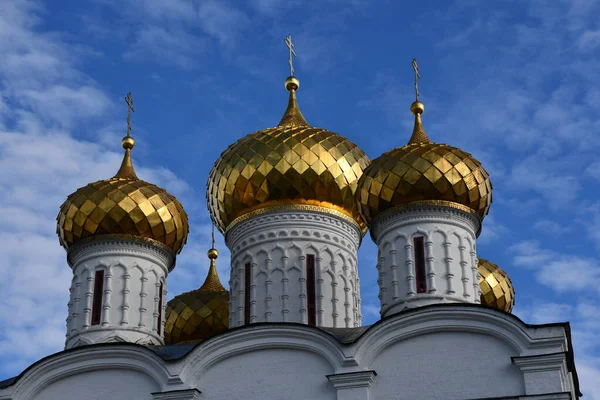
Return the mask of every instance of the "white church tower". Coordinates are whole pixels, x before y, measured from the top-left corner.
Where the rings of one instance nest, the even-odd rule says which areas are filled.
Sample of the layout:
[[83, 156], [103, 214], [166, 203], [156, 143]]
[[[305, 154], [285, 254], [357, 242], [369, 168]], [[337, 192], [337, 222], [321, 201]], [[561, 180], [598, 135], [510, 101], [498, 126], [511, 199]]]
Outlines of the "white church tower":
[[285, 41], [290, 50], [290, 75], [284, 84], [289, 93], [289, 102], [283, 117], [277, 126], [249, 134], [227, 148], [217, 160], [210, 174], [207, 186], [207, 200], [212, 219], [225, 235], [227, 245], [231, 251], [230, 298], [230, 327], [259, 322], [296, 322], [315, 326], [356, 327], [361, 325], [360, 296], [357, 262], [357, 251], [366, 227], [356, 208], [354, 196], [358, 180], [370, 162], [364, 152], [346, 138], [330, 131], [311, 126], [300, 112], [296, 96], [299, 84], [292, 67], [293, 44], [289, 35]]
[[407, 145], [393, 149], [376, 158], [361, 177], [357, 193], [357, 202], [363, 218], [370, 226], [371, 235], [378, 247], [377, 268], [382, 317], [410, 308], [438, 303], [456, 302], [479, 303], [481, 294], [476, 247], [476, 238], [480, 232], [482, 220], [488, 212], [492, 201], [492, 187], [488, 174], [478, 161], [469, 154], [455, 147], [431, 142], [423, 128], [421, 118], [425, 106], [418, 100], [418, 81], [419, 75], [416, 60], [413, 60], [417, 98], [410, 108], [415, 117], [414, 131]]
[[138, 179], [133, 167], [130, 154], [135, 142], [131, 136], [130, 113], [133, 109], [131, 97], [129, 93], [126, 98], [128, 105], [128, 132], [122, 143], [125, 153], [121, 167], [114, 177], [88, 184], [70, 195], [61, 207], [57, 219], [57, 232], [61, 244], [67, 251], [67, 259], [73, 273], [68, 310], [66, 341], [65, 348], [104, 342], [124, 341], [145, 344], [162, 344], [164, 335], [166, 296], [166, 277], [175, 265], [176, 254], [180, 252], [186, 241], [188, 233], [187, 216], [181, 204], [171, 195], [163, 189]]

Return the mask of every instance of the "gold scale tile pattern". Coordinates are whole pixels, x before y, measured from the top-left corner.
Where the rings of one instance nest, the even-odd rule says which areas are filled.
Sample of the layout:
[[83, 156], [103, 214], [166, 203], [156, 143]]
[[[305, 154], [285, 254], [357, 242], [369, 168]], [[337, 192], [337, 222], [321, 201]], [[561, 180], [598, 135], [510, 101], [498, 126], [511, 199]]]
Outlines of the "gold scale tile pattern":
[[207, 188], [207, 199], [209, 210], [217, 226], [224, 232], [236, 217], [260, 208], [284, 204], [306, 204], [320, 206], [343, 212], [356, 220], [366, 233], [366, 226], [359, 215], [354, 198], [358, 180], [370, 161], [363, 151], [345, 137], [327, 130], [313, 127], [300, 121], [304, 121], [303, 117], [292, 120], [286, 117], [289, 113], [289, 107], [281, 125], [253, 133], [239, 140], [224, 151], [216, 162], [210, 173]]
[[164, 244], [176, 253], [180, 251], [186, 242], [188, 233], [188, 223], [187, 216], [181, 204], [170, 194], [161, 188], [136, 178], [115, 178], [91, 183], [79, 189], [68, 197], [61, 207], [57, 217], [57, 232], [61, 245], [66, 249], [84, 238], [106, 234], [126, 234], [153, 239]]
[[427, 142], [409, 144], [389, 151], [374, 160], [361, 177], [356, 195], [361, 214], [368, 225], [383, 211], [416, 201], [443, 200], [461, 204], [471, 208], [482, 218], [488, 213], [492, 200], [492, 186], [487, 172], [477, 160], [468, 153], [445, 144]]
[[168, 302], [166, 311], [165, 340], [165, 344], [173, 344], [204, 340], [228, 329], [229, 309], [229, 292], [225, 290], [219, 291], [205, 291], [198, 289], [193, 291], [181, 294]]
[[498, 309], [510, 313], [515, 303], [515, 291], [512, 283], [506, 272], [501, 269], [496, 265], [487, 260], [479, 258], [478, 270], [480, 275], [479, 283], [481, 290], [481, 303]]

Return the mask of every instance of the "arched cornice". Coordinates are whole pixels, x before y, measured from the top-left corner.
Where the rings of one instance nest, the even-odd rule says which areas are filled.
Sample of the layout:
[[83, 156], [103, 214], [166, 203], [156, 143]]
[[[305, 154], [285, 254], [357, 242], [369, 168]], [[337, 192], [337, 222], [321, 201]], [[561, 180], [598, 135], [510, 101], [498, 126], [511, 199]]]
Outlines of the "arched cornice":
[[494, 337], [512, 347], [518, 355], [526, 355], [545, 354], [551, 352], [559, 352], [568, 351], [568, 344], [565, 338], [565, 328], [557, 324], [552, 335], [548, 335], [548, 330], [544, 330], [542, 334], [537, 330], [512, 315], [480, 305], [462, 304], [442, 304], [417, 308], [387, 317], [370, 327], [356, 342], [354, 357], [357, 363], [365, 367], [370, 367], [375, 358], [393, 344], [418, 336], [443, 332], [454, 332], [477, 333]]
[[181, 370], [181, 376], [186, 382], [197, 381], [208, 368], [217, 363], [237, 355], [253, 351], [271, 349], [292, 349], [310, 352], [326, 360], [331, 367], [333, 371], [337, 371], [342, 365], [353, 364], [350, 356], [344, 353], [342, 346], [330, 335], [316, 328], [301, 324], [291, 323], [258, 323], [234, 329], [197, 345], [187, 356]]
[[46, 357], [33, 364], [20, 375], [15, 382], [12, 397], [25, 400], [33, 399], [39, 394], [41, 390], [55, 382], [67, 377], [91, 371], [99, 370], [122, 369], [138, 371], [149, 377], [163, 390], [169, 385], [177, 385], [182, 383], [177, 374], [169, 371], [168, 366], [159, 356], [144, 346], [127, 343], [106, 343], [66, 350]]

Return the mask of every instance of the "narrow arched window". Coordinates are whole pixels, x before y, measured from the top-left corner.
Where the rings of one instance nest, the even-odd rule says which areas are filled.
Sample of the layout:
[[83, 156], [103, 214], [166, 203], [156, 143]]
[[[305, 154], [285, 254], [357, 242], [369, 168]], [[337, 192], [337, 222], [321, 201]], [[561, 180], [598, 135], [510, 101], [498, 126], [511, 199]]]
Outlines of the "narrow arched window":
[[316, 326], [316, 291], [315, 285], [316, 281], [315, 276], [315, 256], [309, 253], [306, 257], [306, 283], [307, 305], [307, 309], [308, 325]]
[[94, 285], [93, 299], [92, 312], [92, 316], [91, 325], [96, 325], [100, 324], [101, 315], [102, 307], [103, 291], [104, 281], [104, 270], [98, 270], [95, 272]]
[[427, 293], [426, 272], [425, 265], [424, 242], [424, 237], [415, 237], [413, 243], [414, 241], [414, 255], [415, 265], [416, 285], [417, 293]]
[[245, 293], [244, 312], [244, 318], [245, 324], [250, 324], [250, 299], [251, 277], [252, 279], [251, 272], [251, 263], [245, 263], [245, 270], [244, 274], [245, 282], [244, 295]]

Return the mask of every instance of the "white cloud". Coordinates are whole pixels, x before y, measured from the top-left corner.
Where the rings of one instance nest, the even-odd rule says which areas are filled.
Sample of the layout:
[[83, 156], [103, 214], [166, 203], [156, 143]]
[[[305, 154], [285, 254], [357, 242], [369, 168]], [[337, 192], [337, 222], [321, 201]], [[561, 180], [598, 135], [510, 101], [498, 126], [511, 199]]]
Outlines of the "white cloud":
[[129, 60], [136, 60], [140, 61], [147, 60], [165, 64], [174, 64], [180, 67], [188, 69], [196, 66], [200, 60], [200, 56], [206, 49], [207, 44], [205, 40], [189, 33], [180, 28], [167, 28], [153, 25], [141, 27], [135, 34], [135, 40], [132, 46], [124, 53], [124, 57]]
[[509, 210], [512, 215], [523, 217], [524, 216], [529, 216], [538, 212], [543, 203], [540, 198], [534, 198], [526, 196], [514, 197], [509, 197], [506, 193], [503, 197], [495, 196], [494, 199], [494, 205], [496, 203], [505, 207]]
[[363, 319], [371, 320], [376, 321], [380, 319], [381, 318], [380, 311], [380, 306], [376, 305], [368, 304], [364, 304], [364, 302], [361, 306], [361, 308]]
[[509, 233], [509, 229], [504, 225], [498, 222], [493, 215], [488, 215], [485, 219], [482, 225], [481, 233], [477, 240], [478, 245], [481, 244], [487, 245], [486, 244], [498, 243], [502, 242], [502, 239], [506, 239], [506, 237]]
[[557, 237], [565, 234], [572, 231], [572, 227], [563, 224], [559, 224], [558, 222], [552, 220], [546, 219], [539, 219], [533, 226], [534, 229], [538, 230], [543, 233], [546, 234]]
[[[4, 55], [0, 70], [1, 109], [4, 118], [0, 125], [0, 202], [5, 217], [0, 220], [0, 288], [4, 301], [0, 317], [0, 374], [4, 376], [17, 374], [37, 359], [60, 350], [64, 347], [65, 323], [71, 273], [55, 233], [55, 219], [60, 205], [69, 193], [90, 182], [113, 176], [120, 164], [122, 152], [108, 150], [105, 145], [77, 139], [66, 129], [73, 123], [87, 122], [94, 117], [105, 117], [112, 106], [109, 96], [77, 68], [79, 54], [72, 54], [72, 46], [61, 41], [60, 35], [50, 32], [38, 32], [39, 14], [42, 10], [31, 2], [20, 0], [3, 3], [3, 11], [0, 15], [0, 53]], [[184, 197], [191, 195], [188, 185], [165, 168], [143, 167], [137, 166], [138, 175]], [[110, 145], [118, 150], [118, 141]], [[84, 128], [79, 134], [87, 134]]]
[[600, 278], [600, 262], [592, 258], [562, 253], [552, 250], [541, 248], [538, 241], [523, 241], [510, 247], [513, 257], [513, 263], [517, 266], [530, 269], [534, 272], [536, 280], [542, 284], [550, 287], [559, 292], [570, 292], [581, 293], [581, 291], [586, 291], [598, 296], [600, 292], [597, 283]]
[[[105, 3], [120, 17], [126, 20], [135, 39], [125, 51], [124, 56], [127, 60], [150, 61], [165, 65], [173, 65], [186, 69], [196, 68], [206, 61], [204, 57], [211, 48], [211, 39], [215, 39], [221, 49], [228, 51], [237, 46], [241, 31], [249, 25], [250, 19], [241, 9], [220, 1], [205, 0], [201, 1], [179, 0], [168, 1], [152, 0], [136, 0], [125, 3], [112, 0], [106, 0]], [[94, 20], [94, 30], [104, 37], [107, 30], [100, 21]]]
[[223, 2], [212, 1], [208, 0], [202, 2], [198, 10], [199, 21], [202, 28], [205, 32], [219, 40], [221, 45], [232, 46], [234, 41], [239, 33], [250, 21], [246, 14], [240, 10], [231, 6], [227, 5]]
[[589, 176], [599, 181], [600, 183], [600, 161], [597, 161], [592, 163], [585, 169], [584, 173]]

